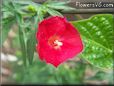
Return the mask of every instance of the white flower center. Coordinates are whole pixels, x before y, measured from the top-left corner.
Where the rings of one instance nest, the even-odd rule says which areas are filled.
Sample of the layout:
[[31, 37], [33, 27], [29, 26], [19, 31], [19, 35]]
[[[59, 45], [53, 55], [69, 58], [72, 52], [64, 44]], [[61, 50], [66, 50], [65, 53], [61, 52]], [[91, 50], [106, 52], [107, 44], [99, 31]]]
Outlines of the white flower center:
[[64, 44], [58, 40], [56, 40], [54, 41], [55, 47], [53, 48], [58, 49]]
[[57, 40], [56, 40], [53, 42], [59, 46], [62, 46], [63, 44], [63, 43]]

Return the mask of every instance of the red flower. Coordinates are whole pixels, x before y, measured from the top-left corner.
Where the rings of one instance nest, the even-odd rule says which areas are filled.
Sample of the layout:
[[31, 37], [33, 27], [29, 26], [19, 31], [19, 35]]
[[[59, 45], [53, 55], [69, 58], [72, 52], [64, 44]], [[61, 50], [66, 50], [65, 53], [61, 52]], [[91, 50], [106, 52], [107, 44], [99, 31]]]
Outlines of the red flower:
[[45, 60], [47, 63], [51, 63], [52, 64], [56, 67], [60, 64], [71, 58], [72, 58], [82, 51], [83, 47], [83, 46], [80, 36], [79, 32], [64, 18], [57, 16], [53, 17], [51, 17], [44, 20], [39, 24], [38, 30], [36, 38], [37, 38], [38, 44], [36, 48], [37, 48], [37, 52], [39, 53], [39, 56], [41, 60]]

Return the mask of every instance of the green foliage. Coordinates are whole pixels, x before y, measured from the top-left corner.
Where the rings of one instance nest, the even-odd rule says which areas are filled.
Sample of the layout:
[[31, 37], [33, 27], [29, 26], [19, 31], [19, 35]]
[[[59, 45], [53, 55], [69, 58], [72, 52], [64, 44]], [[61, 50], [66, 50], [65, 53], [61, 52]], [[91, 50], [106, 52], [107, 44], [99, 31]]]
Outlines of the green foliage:
[[16, 16], [17, 21], [19, 25], [18, 24], [19, 28], [19, 38], [22, 52], [24, 65], [26, 65], [26, 60], [27, 56], [26, 47], [27, 47], [26, 44], [25, 40], [26, 42], [25, 38], [25, 34], [24, 36], [25, 32], [22, 27], [23, 21], [23, 19], [21, 15], [17, 13], [15, 16]]
[[[57, 7], [58, 6], [61, 8], [58, 8], [60, 10], [66, 9], [70, 8], [71, 10], [71, 7], [68, 7], [66, 2], [62, 2], [48, 1], [43, 4], [39, 4], [31, 1], [22, 0], [24, 1], [18, 0], [19, 1], [15, 0], [3, 0], [3, 5], [2, 9], [3, 13], [3, 26], [4, 28], [2, 30], [3, 34], [6, 34], [5, 36], [3, 35], [3, 41], [5, 40], [10, 29], [9, 25], [10, 26], [12, 26], [12, 24], [16, 23], [18, 24], [19, 34], [19, 38], [21, 46], [23, 58], [23, 63], [24, 61], [25, 65], [27, 64], [26, 61], [28, 61], [31, 65], [33, 60], [35, 48], [36, 42], [36, 35], [35, 35], [37, 31], [38, 23], [39, 22], [43, 20], [47, 15], [48, 14], [49, 14], [53, 16], [58, 15], [58, 16], [62, 16], [62, 14], [56, 10], [58, 9], [56, 8], [56, 9], [52, 6], [55, 5]], [[6, 26], [8, 27], [6, 27], [4, 26]]]
[[54, 16], [58, 16], [56, 15], [61, 16], [62, 16], [62, 14], [55, 10], [51, 9], [47, 9], [47, 11], [50, 15]]
[[[27, 57], [30, 64], [32, 64], [33, 59], [34, 55], [34, 52], [36, 48], [35, 49], [36, 45], [35, 47], [36, 42], [35, 35], [35, 31], [31, 31], [31, 33], [28, 38], [27, 43]], [[32, 40], [31, 41], [31, 39], [32, 39]]]
[[85, 20], [77, 21], [72, 22], [72, 23], [79, 31], [83, 39], [82, 39], [84, 43], [84, 50], [82, 54], [82, 58], [86, 59], [87, 61], [97, 67], [108, 69], [112, 69], [113, 65], [112, 53], [113, 51], [112, 52], [113, 42], [113, 15], [109, 14], [101, 14], [99, 15], [100, 14], [96, 15], [90, 18]]
[[11, 5], [6, 2], [8, 1], [4, 1], [4, 3], [2, 7], [3, 14], [2, 17], [3, 18], [2, 21], [2, 30], [1, 28], [2, 34], [2, 39], [0, 43], [0, 46], [2, 46], [2, 45], [6, 39], [8, 35], [8, 31], [9, 32], [11, 27], [15, 22], [16, 21], [13, 14], [11, 13], [14, 12], [10, 9], [12, 9], [12, 6]]
[[[92, 80], [97, 82], [97, 81], [102, 83], [102, 81], [105, 81], [109, 83], [107, 84], [113, 84], [113, 79], [112, 74], [113, 76], [113, 70], [112, 73], [109, 69], [107, 72], [102, 71], [95, 67], [91, 65], [85, 64], [84, 62], [80, 61], [75, 62], [75, 61], [66, 62], [58, 67], [59, 68], [56, 68], [49, 64], [46, 64], [46, 63], [39, 60], [38, 55], [37, 57], [35, 53], [34, 63], [33, 61], [32, 65], [25, 67], [23, 67], [23, 64], [19, 64], [23, 61], [22, 60], [20, 52], [21, 51], [17, 51], [16, 54], [17, 57], [19, 57], [17, 62], [14, 63], [13, 61], [12, 66], [12, 70], [13, 68], [12, 72], [13, 72], [11, 76], [10, 75], [9, 80], [11, 80], [18, 84], [48, 84], [46, 85], [55, 84], [70, 84], [68, 85], [73, 84], [71, 85], [76, 84], [86, 84], [86, 80], [91, 82]], [[91, 77], [91, 71], [96, 72], [95, 74], [93, 73]], [[96, 84], [95, 82], [92, 84]], [[88, 70], [88, 72], [85, 71]], [[85, 78], [86, 77], [88, 78]]]
[[[2, 46], [2, 45], [6, 39], [8, 35], [8, 31], [9, 32], [12, 25], [14, 24], [15, 20], [13, 17], [7, 17], [9, 18], [4, 18], [2, 22], [2, 29], [1, 27], [2, 35], [2, 39], [0, 43], [0, 46]], [[13, 20], [12, 21], [12, 19], [13, 19]]]
[[[73, 61], [68, 64], [67, 63], [59, 66], [60, 67], [56, 68], [49, 64], [48, 65], [45, 63], [39, 60], [38, 61], [38, 56], [36, 56], [35, 60], [34, 58], [34, 63], [32, 65], [25, 67], [27, 68], [23, 67], [23, 64], [19, 65], [17, 63], [19, 62], [14, 63], [16, 64], [12, 64], [13, 66], [13, 74], [10, 78], [10, 80], [15, 80], [16, 83], [27, 84], [25, 83], [32, 84], [76, 84], [83, 83], [84, 77], [84, 72], [86, 67], [84, 63], [80, 62], [75, 63], [74, 61], [73, 63]], [[70, 66], [69, 64], [74, 64], [74, 66]], [[15, 68], [16, 68], [18, 67], [18, 68], [16, 71]], [[21, 61], [20, 59], [19, 63]]]

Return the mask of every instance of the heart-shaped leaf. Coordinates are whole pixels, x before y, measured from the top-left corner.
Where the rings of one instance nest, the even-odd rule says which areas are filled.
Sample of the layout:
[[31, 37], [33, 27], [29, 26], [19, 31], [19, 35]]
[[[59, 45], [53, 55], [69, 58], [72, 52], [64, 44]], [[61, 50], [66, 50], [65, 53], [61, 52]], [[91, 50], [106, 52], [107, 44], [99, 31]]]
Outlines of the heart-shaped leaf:
[[113, 15], [109, 14], [99, 14], [97, 15], [96, 15], [88, 19], [84, 20], [77, 21], [73, 21], [72, 23], [79, 31], [82, 37], [84, 44], [84, 50], [82, 54], [82, 58], [86, 59], [87, 61], [97, 67], [104, 68], [102, 69], [106, 68], [111, 69], [113, 66], [113, 60], [112, 56], [113, 50], [112, 51], [113, 45], [113, 36], [114, 38], [113, 33]]

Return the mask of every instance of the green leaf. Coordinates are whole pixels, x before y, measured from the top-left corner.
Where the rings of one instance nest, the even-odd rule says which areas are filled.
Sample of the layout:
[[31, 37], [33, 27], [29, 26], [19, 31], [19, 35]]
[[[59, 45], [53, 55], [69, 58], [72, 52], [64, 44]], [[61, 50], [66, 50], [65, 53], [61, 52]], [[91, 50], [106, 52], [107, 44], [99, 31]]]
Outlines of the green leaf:
[[26, 53], [26, 46], [24, 38], [24, 34], [22, 30], [21, 29], [20, 27], [19, 30], [19, 38], [21, 47], [23, 59], [24, 65], [26, 65], [26, 56], [27, 58]]
[[11, 4], [10, 3], [9, 4], [10, 0], [5, 1], [7, 0], [3, 0], [2, 11], [13, 12], [13, 8]]
[[98, 67], [105, 69], [111, 69], [113, 66], [112, 52], [113, 42], [113, 15], [109, 14], [100, 14], [96, 15], [88, 19], [84, 20], [76, 21], [72, 22], [72, 23], [79, 31], [82, 37], [84, 45], [84, 50], [82, 54], [82, 58], [86, 59], [89, 62], [95, 66]]
[[15, 22], [15, 18], [13, 17], [9, 17], [7, 18], [3, 18], [2, 21], [2, 27], [4, 28], [1, 28], [2, 35], [2, 39], [0, 43], [0, 46], [2, 46], [8, 35], [8, 33], [11, 29], [11, 27], [14, 23]]
[[42, 13], [42, 9], [39, 8], [38, 13], [37, 11], [38, 19], [35, 20], [42, 21], [44, 18], [43, 19], [44, 15]]
[[47, 11], [50, 15], [55, 16], [62, 16], [60, 17], [64, 16], [59, 12], [50, 8], [48, 9], [47, 10]]
[[28, 38], [27, 43], [27, 57], [30, 64], [32, 64], [34, 55], [35, 48], [36, 44], [35, 46], [36, 42], [35, 31], [31, 31], [31, 32]]
[[23, 29], [25, 28], [22, 28], [23, 20], [22, 16], [18, 13], [15, 14], [16, 18], [19, 28], [19, 38], [22, 52], [23, 60], [25, 67], [26, 65], [26, 60], [27, 56], [26, 45], [25, 39], [24, 30]]
[[48, 4], [52, 5], [50, 4], [55, 5], [60, 5], [58, 6], [63, 5], [70, 3], [69, 2], [68, 0], [67, 0], [63, 2], [64, 1], [58, 1], [48, 0], [43, 4]]

